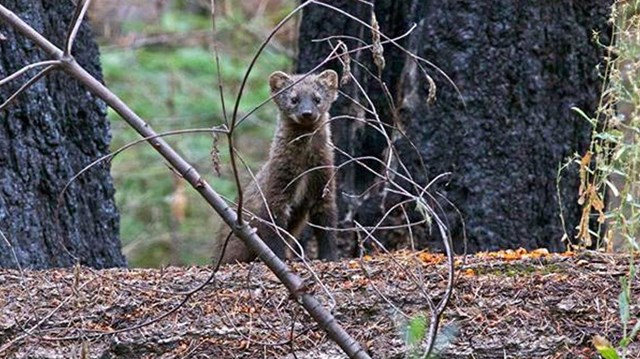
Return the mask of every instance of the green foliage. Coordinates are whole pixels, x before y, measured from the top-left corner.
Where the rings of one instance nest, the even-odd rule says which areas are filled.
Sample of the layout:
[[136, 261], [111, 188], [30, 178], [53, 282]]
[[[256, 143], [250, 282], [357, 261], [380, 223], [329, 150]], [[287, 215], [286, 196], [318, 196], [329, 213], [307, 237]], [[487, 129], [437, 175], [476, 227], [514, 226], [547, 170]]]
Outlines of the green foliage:
[[407, 358], [418, 358], [433, 359], [438, 357], [438, 353], [440, 353], [455, 340], [459, 332], [459, 326], [455, 323], [449, 323], [445, 325], [441, 325], [438, 331], [431, 353], [428, 355], [424, 352], [423, 345], [427, 337], [430, 322], [429, 318], [422, 313], [418, 313], [402, 324], [402, 332], [404, 337], [404, 341], [408, 349]]
[[[196, 191], [189, 188], [180, 193], [178, 182], [156, 152], [144, 142], [117, 155], [111, 164], [116, 188], [116, 199], [121, 215], [121, 237], [130, 266], [157, 266], [169, 264], [171, 252], [176, 250], [174, 240], [179, 242], [179, 262], [190, 264], [208, 264], [211, 260], [214, 234], [220, 224], [218, 218], [204, 202]], [[102, 62], [105, 81], [109, 87], [158, 132], [162, 132], [194, 128], [210, 128], [223, 124], [224, 119], [214, 57], [208, 42], [184, 45], [171, 41], [165, 44], [156, 42], [152, 46], [122, 49], [111, 45], [103, 38]], [[230, 115], [240, 82], [261, 39], [247, 34], [237, 23], [244, 21], [245, 26], [256, 26], [236, 11], [228, 16], [220, 16], [217, 20], [221, 53], [220, 64], [226, 109]], [[207, 133], [194, 133], [165, 137], [168, 142], [182, 153], [217, 191], [231, 200], [235, 197], [235, 184], [231, 179], [224, 135], [219, 139], [221, 178], [214, 174], [211, 154], [213, 142], [212, 135]], [[162, 13], [158, 22], [131, 21], [123, 23], [120, 29], [124, 34], [134, 33], [138, 38], [160, 34], [165, 37], [190, 39], [190, 34], [204, 33], [211, 38], [211, 20], [208, 14], [189, 13], [176, 6]], [[272, 135], [276, 114], [272, 105], [268, 104], [257, 111], [241, 126], [238, 135], [238, 147], [240, 154], [255, 171], [264, 158]], [[286, 55], [268, 50], [263, 53], [250, 77], [240, 105], [240, 117], [269, 98], [268, 77], [273, 70], [287, 70], [292, 62]], [[109, 111], [113, 134], [112, 151], [140, 138], [116, 113]], [[185, 201], [184, 216], [177, 219], [172, 210], [176, 196]], [[262, 28], [261, 33], [269, 32], [268, 28]], [[271, 26], [266, 22], [259, 26]]]
[[[608, 52], [604, 69], [602, 98], [598, 109], [594, 116], [590, 116], [581, 110], [573, 108], [579, 115], [590, 122], [593, 128], [591, 144], [588, 152], [576, 159], [580, 166], [581, 176], [580, 199], [584, 209], [578, 238], [585, 245], [590, 245], [592, 237], [596, 237], [597, 241], [618, 250], [627, 248], [634, 251], [640, 250], [638, 243], [640, 235], [640, 63], [640, 1], [617, 1], [613, 7], [611, 22], [613, 26], [612, 44], [603, 45]], [[599, 227], [598, 233], [589, 231], [589, 219], [592, 215], [597, 211]], [[608, 207], [603, 209], [603, 198], [608, 198]]]
[[599, 354], [605, 359], [618, 359], [620, 358], [614, 348], [608, 347], [603, 347], [598, 349]]
[[619, 344], [623, 352], [623, 358], [626, 357], [627, 348], [637, 334], [640, 329], [640, 320], [636, 320], [636, 323], [630, 333], [629, 330], [631, 316], [630, 305], [632, 299], [631, 296], [631, 289], [633, 281], [636, 280], [636, 270], [632, 258], [630, 261], [630, 267], [628, 277], [620, 277], [621, 287], [621, 292], [618, 299], [620, 317], [623, 328], [623, 337]]
[[423, 314], [419, 314], [409, 320], [407, 327], [405, 342], [412, 347], [419, 345], [425, 337], [428, 325], [428, 320]]
[[[404, 339], [408, 349], [408, 358], [419, 358], [423, 357], [422, 348], [422, 344], [428, 334], [429, 320], [424, 314], [420, 313], [410, 318], [406, 324], [404, 332]], [[426, 358], [435, 358], [435, 356], [431, 355]]]
[[[623, 359], [627, 357], [627, 348], [636, 337], [640, 331], [640, 320], [636, 319], [636, 323], [629, 332], [630, 323], [632, 316], [630, 306], [632, 298], [631, 296], [632, 284], [636, 277], [636, 270], [633, 262], [633, 258], [630, 259], [630, 267], [628, 275], [620, 278], [621, 288], [621, 292], [618, 297], [619, 313], [623, 331], [622, 338], [618, 344], [619, 350], [616, 350], [606, 338], [600, 336], [596, 336], [593, 341], [594, 345], [602, 357], [606, 359]], [[621, 356], [617, 353], [622, 352]]]

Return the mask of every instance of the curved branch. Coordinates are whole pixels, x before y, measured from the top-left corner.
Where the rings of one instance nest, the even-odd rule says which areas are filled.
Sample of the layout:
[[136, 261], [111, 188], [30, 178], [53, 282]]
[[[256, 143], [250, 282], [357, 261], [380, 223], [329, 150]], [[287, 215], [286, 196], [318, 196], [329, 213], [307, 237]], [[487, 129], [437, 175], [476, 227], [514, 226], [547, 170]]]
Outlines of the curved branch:
[[80, 27], [90, 4], [92, 0], [81, 0], [76, 7], [75, 13], [71, 22], [71, 28], [66, 39], [65, 46], [65, 56], [71, 56], [71, 53], [74, 42]]

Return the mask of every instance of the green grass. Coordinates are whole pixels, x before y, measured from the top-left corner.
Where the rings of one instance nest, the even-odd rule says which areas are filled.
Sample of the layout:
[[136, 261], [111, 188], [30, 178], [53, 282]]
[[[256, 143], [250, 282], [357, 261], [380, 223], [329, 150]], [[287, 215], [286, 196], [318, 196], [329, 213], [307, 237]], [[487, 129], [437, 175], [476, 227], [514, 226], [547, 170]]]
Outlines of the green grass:
[[[188, 188], [185, 192], [187, 203], [185, 220], [176, 226], [171, 213], [171, 199], [177, 186], [175, 177], [158, 154], [144, 142], [119, 154], [112, 162], [112, 172], [116, 188], [116, 199], [121, 218], [120, 232], [125, 254], [131, 266], [155, 267], [168, 264], [172, 245], [172, 233], [180, 239], [179, 256], [183, 264], [210, 264], [214, 234], [220, 224], [217, 217], [193, 189]], [[102, 50], [102, 62], [105, 81], [109, 87], [158, 132], [196, 128], [209, 128], [224, 123], [213, 53], [205, 45], [180, 47], [154, 45], [148, 48], [122, 49], [106, 46]], [[243, 36], [236, 26], [241, 19], [237, 14], [233, 17], [219, 19], [221, 45], [220, 64], [226, 105], [230, 115], [239, 85], [254, 51], [259, 45], [255, 37]], [[218, 145], [223, 166], [221, 178], [214, 175], [210, 152], [213, 142], [211, 134], [199, 133], [166, 137], [167, 141], [179, 151], [221, 194], [230, 198], [235, 198], [235, 186], [230, 176], [226, 141], [221, 137]], [[255, 171], [265, 158], [275, 123], [276, 113], [273, 105], [269, 103], [254, 114], [239, 129], [239, 151]], [[265, 50], [251, 75], [241, 102], [240, 113], [246, 113], [269, 97], [267, 78], [272, 71], [289, 69], [291, 62], [285, 55]], [[211, 29], [209, 16], [191, 14], [178, 10], [171, 10], [162, 15], [159, 22], [151, 26], [133, 21], [122, 25], [122, 30], [146, 34], [161, 33], [183, 33]], [[112, 151], [140, 138], [118, 115], [110, 111], [109, 116], [113, 130]]]

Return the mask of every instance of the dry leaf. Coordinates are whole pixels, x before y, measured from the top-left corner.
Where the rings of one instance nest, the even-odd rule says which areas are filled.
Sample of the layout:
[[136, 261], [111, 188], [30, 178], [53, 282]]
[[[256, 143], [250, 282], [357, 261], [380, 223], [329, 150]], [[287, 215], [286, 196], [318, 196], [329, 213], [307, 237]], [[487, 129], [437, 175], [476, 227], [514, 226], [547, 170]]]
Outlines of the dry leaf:
[[587, 188], [587, 172], [588, 166], [591, 160], [592, 154], [589, 150], [582, 158], [580, 162], [579, 175], [580, 180], [579, 193], [580, 199], [579, 197], [578, 203], [582, 205], [584, 202], [584, 194]]
[[418, 258], [424, 263], [433, 264], [438, 264], [444, 261], [445, 258], [443, 254], [437, 254], [426, 252], [421, 252], [418, 254]]

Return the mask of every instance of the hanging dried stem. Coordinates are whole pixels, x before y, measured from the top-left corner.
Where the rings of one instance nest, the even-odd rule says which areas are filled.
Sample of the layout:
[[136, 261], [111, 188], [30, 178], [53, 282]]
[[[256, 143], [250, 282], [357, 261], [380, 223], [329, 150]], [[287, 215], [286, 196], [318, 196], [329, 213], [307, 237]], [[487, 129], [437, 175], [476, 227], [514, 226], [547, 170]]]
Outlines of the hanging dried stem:
[[351, 70], [351, 58], [349, 54], [347, 45], [343, 41], [339, 40], [337, 47], [342, 50], [339, 59], [342, 65], [342, 73], [340, 81], [340, 85], [343, 86], [347, 85], [350, 81], [352, 75]]
[[378, 75], [381, 76], [383, 70], [384, 70], [386, 63], [383, 53], [384, 53], [384, 49], [381, 43], [380, 30], [378, 22], [375, 14], [375, 10], [373, 7], [371, 10], [371, 19], [372, 41], [372, 50], [373, 60], [378, 69]]

